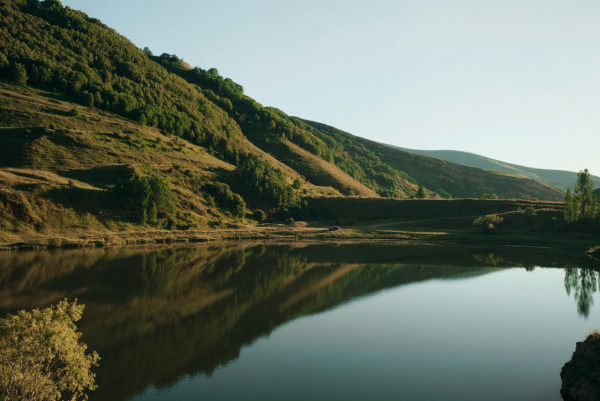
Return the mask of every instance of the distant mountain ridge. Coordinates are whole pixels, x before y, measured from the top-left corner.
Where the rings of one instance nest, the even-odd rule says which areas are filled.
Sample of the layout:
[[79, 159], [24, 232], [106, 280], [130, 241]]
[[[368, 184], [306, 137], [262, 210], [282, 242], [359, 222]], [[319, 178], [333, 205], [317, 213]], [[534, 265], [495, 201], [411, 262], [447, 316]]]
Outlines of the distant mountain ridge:
[[[563, 191], [568, 189], [572, 189], [576, 181], [577, 173], [571, 171], [535, 168], [509, 163], [468, 152], [452, 150], [424, 150], [404, 148], [391, 145], [385, 145], [393, 148], [413, 153], [437, 158], [466, 166], [515, 174], [530, 178], [547, 184]], [[591, 176], [595, 187], [600, 187], [600, 177], [596, 176]]]

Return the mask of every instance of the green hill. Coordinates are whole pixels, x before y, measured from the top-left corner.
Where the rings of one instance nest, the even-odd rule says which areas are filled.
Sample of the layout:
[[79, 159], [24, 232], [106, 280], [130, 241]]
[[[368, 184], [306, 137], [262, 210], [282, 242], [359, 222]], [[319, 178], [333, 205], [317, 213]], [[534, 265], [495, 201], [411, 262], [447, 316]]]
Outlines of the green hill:
[[[437, 158], [466, 166], [489, 170], [494, 170], [527, 177], [542, 182], [559, 189], [565, 191], [573, 186], [576, 181], [576, 172], [557, 170], [533, 168], [505, 162], [493, 159], [473, 153], [450, 150], [421, 150], [404, 148], [388, 145], [393, 148], [413, 153]], [[592, 176], [592, 179], [596, 187], [600, 186], [600, 177]]]
[[175, 55], [154, 56], [148, 49], [141, 50], [103, 23], [56, 1], [12, 0], [0, 2], [0, 157], [0, 235], [6, 238], [23, 238], [23, 233], [36, 234], [103, 232], [156, 228], [181, 229], [222, 226], [249, 218], [262, 219], [259, 208], [271, 219], [303, 216], [307, 197], [342, 196], [412, 198], [422, 186], [426, 197], [478, 197], [484, 192], [495, 193], [502, 198], [562, 200], [562, 192], [534, 180], [467, 167], [391, 148], [353, 136], [329, 126], [292, 117], [275, 108], [264, 107], [245, 94], [242, 86], [210, 69], [193, 68]]

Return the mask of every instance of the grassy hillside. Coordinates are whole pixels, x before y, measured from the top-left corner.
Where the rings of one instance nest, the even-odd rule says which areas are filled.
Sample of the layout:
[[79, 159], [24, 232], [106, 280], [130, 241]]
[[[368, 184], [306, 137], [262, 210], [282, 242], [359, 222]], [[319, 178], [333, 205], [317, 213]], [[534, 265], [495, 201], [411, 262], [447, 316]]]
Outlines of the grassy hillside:
[[[427, 188], [429, 196], [478, 197], [485, 192], [493, 192], [504, 198], [536, 198], [548, 200], [558, 200], [562, 198], [561, 192], [533, 180], [487, 172], [454, 164], [442, 163], [430, 157], [415, 157], [408, 152], [393, 150], [326, 125], [288, 116], [279, 110], [265, 107], [242, 95], [231, 80], [223, 79], [215, 69], [207, 71], [197, 68], [191, 70], [180, 68], [180, 60], [174, 55], [164, 55], [152, 58], [166, 68], [204, 89], [204, 94], [218, 104], [222, 104], [231, 109], [230, 115], [239, 123], [242, 130], [253, 143], [292, 165], [307, 178], [317, 183], [328, 184], [346, 194], [369, 195], [354, 188], [349, 188], [337, 178], [339, 174], [331, 167], [326, 171], [322, 169], [323, 163], [316, 160], [315, 155], [323, 159], [383, 196], [404, 198], [414, 195], [419, 185]], [[289, 142], [294, 143], [298, 148], [291, 148]], [[298, 147], [307, 151], [302, 154]]]
[[483, 193], [495, 193], [501, 198], [537, 199], [557, 201], [563, 199], [563, 194], [558, 190], [550, 186], [528, 178], [506, 175], [491, 171], [487, 171], [476, 168], [468, 167], [434, 158], [398, 150], [372, 141], [356, 137], [332, 127], [319, 123], [301, 120], [334, 138], [355, 143], [357, 147], [363, 147], [376, 154], [381, 161], [392, 168], [404, 171], [421, 185], [441, 195], [448, 194], [455, 198], [477, 198]]
[[[576, 181], [576, 172], [560, 170], [542, 169], [523, 166], [500, 161], [476, 154], [466, 152], [450, 150], [421, 150], [398, 147], [387, 145], [393, 148], [413, 153], [437, 158], [458, 164], [466, 166], [489, 170], [494, 170], [527, 177], [542, 182], [559, 189], [565, 191], [573, 186]], [[600, 186], [600, 177], [592, 176], [592, 179], [596, 187]]]
[[385, 147], [324, 125], [291, 117], [277, 109], [264, 107], [245, 94], [241, 85], [220, 76], [216, 69], [193, 68], [174, 55], [155, 56], [147, 49], [141, 50], [99, 21], [55, 1], [11, 0], [0, 3], [0, 198], [0, 235], [5, 242], [39, 234], [74, 233], [79, 236], [131, 230], [207, 228], [269, 218], [276, 220], [307, 215], [307, 197], [342, 196], [412, 198], [422, 186], [425, 197], [479, 197], [483, 192], [496, 193], [502, 198], [562, 200], [561, 192], [535, 181], [470, 168]]

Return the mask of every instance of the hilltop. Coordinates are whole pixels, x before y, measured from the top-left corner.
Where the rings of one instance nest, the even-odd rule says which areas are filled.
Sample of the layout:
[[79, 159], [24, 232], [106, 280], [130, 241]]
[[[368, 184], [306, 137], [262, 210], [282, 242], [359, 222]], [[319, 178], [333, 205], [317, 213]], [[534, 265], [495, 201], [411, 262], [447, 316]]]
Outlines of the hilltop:
[[[576, 180], [577, 173], [569, 171], [534, 168], [505, 162], [472, 153], [453, 150], [425, 150], [411, 149], [387, 145], [387, 146], [412, 153], [433, 157], [461, 165], [488, 170], [493, 170], [526, 177], [533, 179], [564, 191], [573, 187], [573, 184]], [[592, 180], [596, 187], [600, 186], [600, 177], [592, 176]]]
[[99, 21], [55, 1], [13, 0], [0, 3], [0, 136], [0, 240], [5, 243], [39, 236], [68, 235], [81, 236], [144, 230], [200, 230], [289, 219], [324, 218], [312, 200], [320, 197], [409, 199], [421, 194], [429, 199], [456, 198], [478, 198], [483, 193], [496, 193], [499, 197], [559, 201], [564, 197], [561, 191], [532, 179], [482, 170], [390, 148], [323, 124], [289, 116], [277, 108], [265, 107], [244, 93], [243, 87], [215, 70], [192, 67], [174, 54], [153, 55], [149, 49], [141, 49]]

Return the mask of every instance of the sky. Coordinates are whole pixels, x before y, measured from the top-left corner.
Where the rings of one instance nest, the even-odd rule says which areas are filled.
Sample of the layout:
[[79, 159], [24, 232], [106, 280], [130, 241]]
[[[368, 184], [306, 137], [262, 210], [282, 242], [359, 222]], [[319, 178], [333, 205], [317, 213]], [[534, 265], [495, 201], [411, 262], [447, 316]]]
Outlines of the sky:
[[596, 0], [421, 0], [321, 1], [251, 0], [168, 0], [63, 0], [62, 3], [99, 19], [141, 48], [148, 47], [155, 54], [175, 54], [191, 65], [206, 69], [216, 67], [222, 76], [230, 78], [244, 87], [245, 93], [264, 105], [276, 107], [291, 115], [328, 124], [361, 137], [398, 146], [417, 149], [448, 149], [472, 152], [504, 161], [534, 167], [577, 171], [587, 167], [594, 175], [600, 175], [600, 23], [600, 3]]

